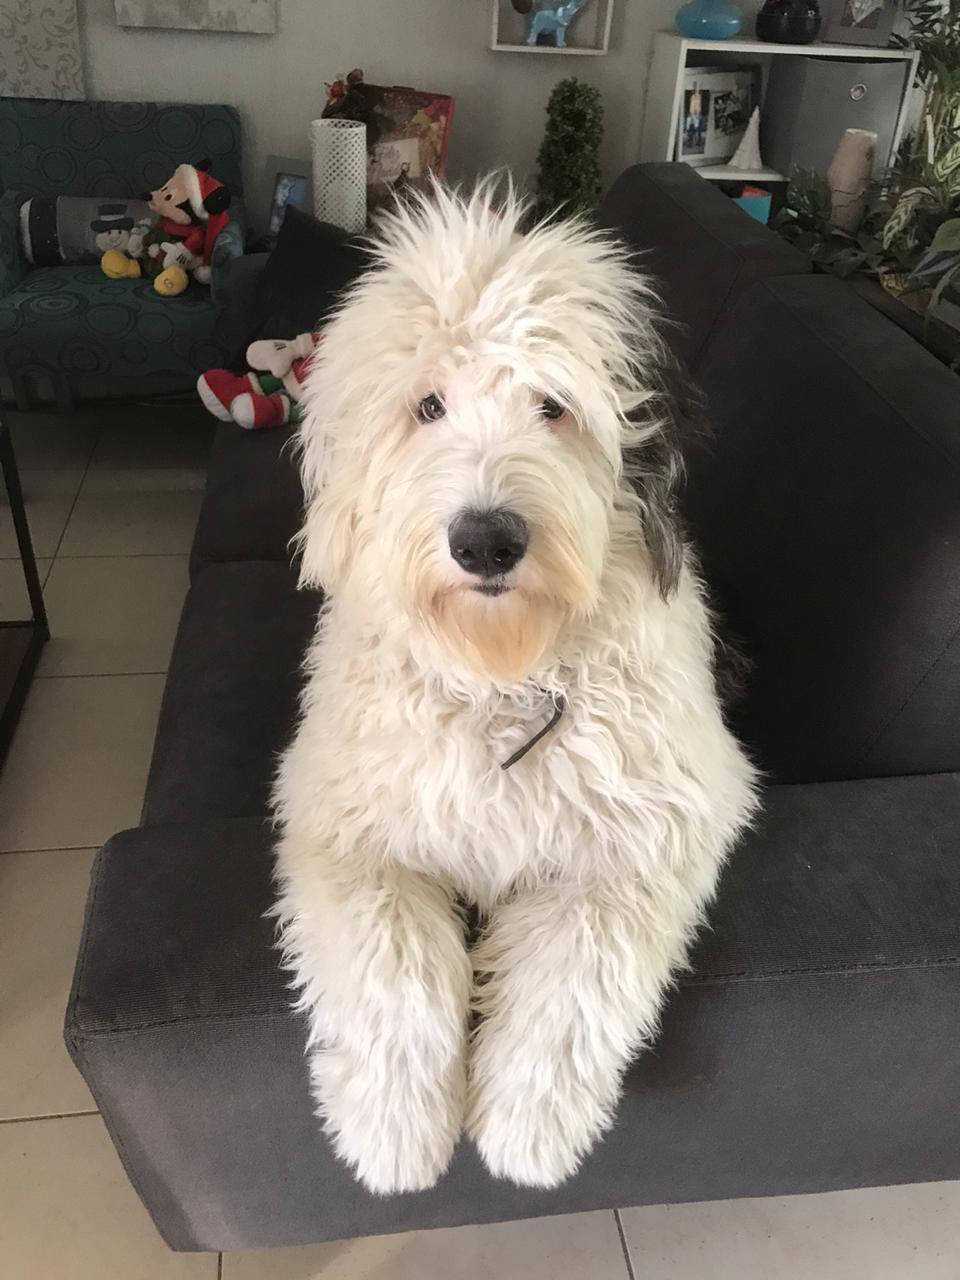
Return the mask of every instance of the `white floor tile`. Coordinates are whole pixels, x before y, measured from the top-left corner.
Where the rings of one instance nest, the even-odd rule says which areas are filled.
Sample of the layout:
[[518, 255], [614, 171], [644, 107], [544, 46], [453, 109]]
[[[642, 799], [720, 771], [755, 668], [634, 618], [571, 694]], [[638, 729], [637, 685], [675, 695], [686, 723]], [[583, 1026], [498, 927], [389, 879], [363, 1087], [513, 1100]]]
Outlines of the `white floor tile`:
[[63, 1114], [95, 1110], [95, 1103], [65, 1049], [62, 1036], [63, 1019], [74, 968], [94, 850], [0, 854], [0, 1119]]
[[626, 1280], [627, 1273], [613, 1213], [600, 1212], [370, 1238], [312, 1247], [224, 1254], [222, 1280], [402, 1280], [606, 1280]]
[[45, 595], [51, 634], [40, 661], [39, 676], [86, 675], [166, 672], [188, 583], [188, 561], [186, 556], [103, 557], [57, 558], [47, 581]]
[[[27, 620], [30, 616], [30, 604], [19, 559], [0, 559], [0, 621], [16, 621]], [[38, 573], [42, 584], [48, 575], [52, 559], [37, 559]]]
[[59, 551], [63, 556], [183, 555], [189, 552], [201, 504], [205, 475], [204, 470], [162, 469], [95, 470], [91, 467], [85, 478]]
[[29, 1121], [0, 1125], [0, 1271], [11, 1280], [217, 1280], [217, 1255], [173, 1253], [163, 1243], [129, 1183], [98, 1115], [54, 1120]]
[[164, 681], [161, 675], [34, 679], [0, 777], [0, 851], [94, 847], [119, 830], [138, 823]]
[[[55, 553], [82, 481], [84, 472], [78, 469], [44, 470], [20, 469], [20, 478], [23, 491], [34, 554], [38, 557], [50, 557]], [[15, 558], [19, 553], [5, 488], [0, 484], [0, 557]]]
[[629, 1209], [620, 1211], [637, 1280], [845, 1280], [956, 1280], [960, 1275], [960, 1181], [798, 1196]]
[[90, 467], [95, 470], [154, 468], [205, 469], [217, 423], [199, 402], [195, 405], [154, 406], [147, 410], [126, 409], [122, 415], [114, 414], [110, 420], [105, 419]]

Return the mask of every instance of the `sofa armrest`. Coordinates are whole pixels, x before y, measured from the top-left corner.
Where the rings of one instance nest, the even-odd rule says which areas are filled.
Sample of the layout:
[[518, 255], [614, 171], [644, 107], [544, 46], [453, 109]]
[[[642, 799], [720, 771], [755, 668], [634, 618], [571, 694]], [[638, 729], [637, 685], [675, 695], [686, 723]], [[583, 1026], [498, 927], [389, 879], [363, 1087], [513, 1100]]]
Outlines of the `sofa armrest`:
[[215, 305], [220, 306], [222, 293], [235, 261], [243, 256], [247, 232], [245, 213], [241, 207], [235, 210], [231, 208], [231, 217], [215, 242], [211, 262], [211, 295]]
[[294, 1013], [267, 909], [271, 903], [272, 827], [258, 818], [140, 828], [114, 837], [97, 856], [65, 1031], [68, 1047], [94, 1096], [131, 1179], [171, 1247], [209, 1250], [286, 1245], [611, 1206], [834, 1189], [844, 1186], [957, 1177], [958, 1104], [953, 1048], [960, 1032], [956, 922], [960, 907], [960, 774], [771, 787], [761, 819], [735, 852], [690, 967], [671, 998], [656, 1047], [630, 1069], [616, 1125], [573, 1181], [556, 1191], [522, 1190], [488, 1177], [466, 1143], [438, 1187], [411, 1196], [375, 1197], [356, 1184], [311, 1113], [303, 1018]]
[[695, 370], [707, 338], [717, 324], [725, 307], [754, 281], [772, 276], [810, 274], [811, 261], [775, 233], [743, 212], [711, 182], [683, 163], [664, 162], [634, 165], [623, 172], [605, 196], [597, 213], [600, 226], [616, 233], [637, 253], [642, 269], [651, 273], [671, 323], [664, 334], [688, 368]]
[[[814, 967], [823, 970], [936, 963], [956, 956], [956, 924], [960, 909], [960, 773], [775, 786], [768, 789], [757, 825], [742, 839], [722, 877], [718, 897], [682, 984], [738, 977], [769, 978]], [[97, 857], [68, 1019], [68, 1041], [172, 1019], [245, 1016], [255, 1013], [285, 1013], [290, 1001], [266, 911], [272, 903], [272, 847], [276, 837], [268, 820], [239, 818], [204, 824], [164, 824], [125, 831], [108, 842]]]
[[24, 257], [21, 245], [19, 223], [20, 209], [27, 197], [26, 193], [15, 190], [8, 190], [0, 198], [0, 298], [15, 290], [30, 269]]

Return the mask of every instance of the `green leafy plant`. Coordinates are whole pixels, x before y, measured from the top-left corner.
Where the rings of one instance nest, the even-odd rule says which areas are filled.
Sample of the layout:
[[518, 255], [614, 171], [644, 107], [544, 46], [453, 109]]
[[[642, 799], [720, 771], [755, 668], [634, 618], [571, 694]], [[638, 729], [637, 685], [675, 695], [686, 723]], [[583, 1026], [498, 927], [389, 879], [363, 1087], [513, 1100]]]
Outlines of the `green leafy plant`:
[[949, 65], [955, 61], [960, 50], [960, 0], [901, 0], [901, 10], [908, 27], [908, 34], [895, 34], [890, 41], [893, 46], [901, 48], [915, 48], [920, 52], [919, 73], [920, 82], [925, 88], [939, 62]]
[[933, 237], [930, 246], [911, 273], [910, 280], [919, 287], [931, 288], [930, 307], [935, 307], [943, 295], [955, 282], [960, 284], [960, 217], [953, 217], [941, 223]]
[[564, 213], [593, 213], [601, 193], [599, 150], [603, 132], [603, 108], [599, 90], [572, 77], [561, 81], [553, 89], [547, 107], [547, 123], [544, 138], [538, 153], [537, 207], [539, 216], [547, 216], [558, 210]]
[[836, 226], [831, 219], [831, 196], [825, 179], [814, 171], [797, 169], [789, 182], [783, 205], [773, 220], [773, 227], [786, 239], [818, 265], [844, 278], [862, 270], [876, 275], [890, 258], [879, 235], [879, 217], [875, 212], [869, 213], [857, 233], [852, 234]]

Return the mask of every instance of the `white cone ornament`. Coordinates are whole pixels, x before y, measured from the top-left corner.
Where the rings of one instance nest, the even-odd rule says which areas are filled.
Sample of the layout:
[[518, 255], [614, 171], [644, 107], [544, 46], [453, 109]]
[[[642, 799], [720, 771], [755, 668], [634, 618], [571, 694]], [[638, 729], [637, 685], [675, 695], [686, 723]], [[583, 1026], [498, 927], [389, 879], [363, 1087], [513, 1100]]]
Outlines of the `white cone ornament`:
[[755, 107], [752, 113], [744, 134], [736, 151], [727, 164], [731, 169], [743, 171], [758, 171], [764, 167], [760, 152], [759, 135], [759, 107]]

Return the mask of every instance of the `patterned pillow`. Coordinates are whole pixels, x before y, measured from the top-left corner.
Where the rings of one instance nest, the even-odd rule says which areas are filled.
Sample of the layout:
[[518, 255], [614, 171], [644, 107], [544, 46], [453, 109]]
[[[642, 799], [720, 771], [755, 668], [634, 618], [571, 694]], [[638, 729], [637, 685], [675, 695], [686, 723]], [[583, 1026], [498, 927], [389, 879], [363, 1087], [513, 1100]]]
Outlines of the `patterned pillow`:
[[132, 232], [140, 224], [150, 225], [151, 220], [149, 206], [145, 201], [103, 197], [34, 196], [22, 205], [20, 211], [21, 242], [26, 260], [36, 266], [94, 263], [109, 249], [126, 250]]

